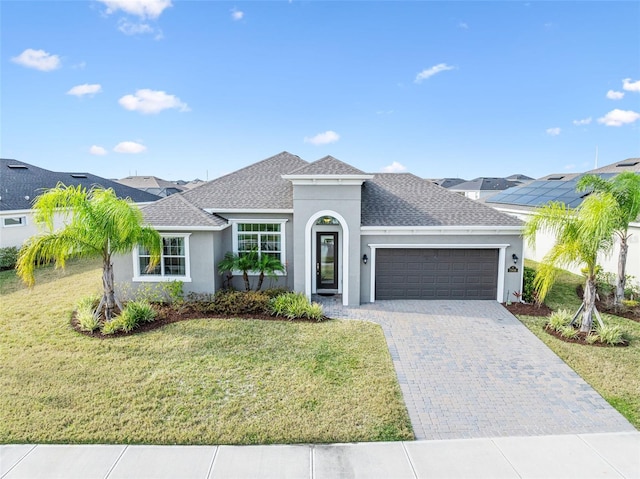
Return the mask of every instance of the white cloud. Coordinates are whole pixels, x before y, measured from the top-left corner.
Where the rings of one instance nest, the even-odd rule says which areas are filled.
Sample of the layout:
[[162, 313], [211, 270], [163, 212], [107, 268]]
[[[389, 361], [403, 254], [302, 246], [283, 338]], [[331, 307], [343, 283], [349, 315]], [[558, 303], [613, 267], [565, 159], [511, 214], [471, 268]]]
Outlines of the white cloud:
[[131, 141], [125, 141], [121, 142], [114, 147], [114, 151], [120, 153], [126, 153], [135, 154], [143, 152], [147, 149], [147, 147], [139, 143]]
[[558, 136], [561, 132], [561, 128], [557, 127], [553, 127], [555, 128], [550, 128], [546, 129], [546, 133], [551, 136]]
[[65, 93], [69, 95], [74, 95], [78, 97], [81, 97], [85, 95], [93, 95], [97, 93], [101, 92], [101, 84], [81, 84], [83, 85], [78, 85], [71, 88], [71, 89]]
[[623, 89], [627, 91], [629, 91], [640, 92], [640, 80], [633, 82], [632, 82], [630, 78], [628, 78], [623, 80]]
[[460, 22], [459, 24], [458, 22], [458, 27], [462, 29], [469, 29], [469, 27], [467, 23], [465, 22]]
[[244, 12], [236, 9], [235, 8], [231, 10], [231, 17], [234, 21], [238, 21], [243, 19], [244, 15]]
[[89, 154], [101, 156], [108, 154], [107, 153], [106, 149], [100, 146], [94, 145], [92, 145], [89, 150]]
[[119, 10], [131, 15], [137, 16], [144, 19], [145, 18], [155, 19], [159, 17], [165, 9], [172, 6], [171, 0], [98, 0], [107, 7], [106, 14], [111, 14]]
[[624, 96], [624, 92], [615, 91], [613, 90], [609, 90], [606, 95], [606, 98], [613, 100], [619, 100], [623, 98]]
[[455, 69], [455, 67], [448, 65], [444, 63], [439, 64], [434, 66], [430, 68], [424, 70], [419, 73], [418, 74], [415, 79], [415, 83], [420, 83], [424, 80], [429, 78], [441, 72]]
[[381, 169], [382, 172], [387, 173], [396, 173], [406, 171], [406, 167], [400, 163], [396, 161], [395, 161], [390, 165], [386, 166]]
[[62, 65], [58, 55], [53, 55], [42, 50], [27, 49], [15, 58], [14, 56], [11, 60], [16, 63], [29, 68], [33, 68], [42, 71], [49, 71], [57, 69]]
[[305, 136], [304, 141], [306, 143], [310, 143], [314, 145], [321, 145], [333, 143], [337, 142], [340, 138], [340, 135], [333, 131], [329, 130], [318, 134], [310, 138]]
[[155, 31], [153, 27], [146, 23], [137, 23], [131, 22], [124, 18], [121, 18], [118, 22], [118, 30], [126, 35], [151, 34]]
[[573, 124], [577, 126], [586, 125], [590, 124], [592, 122], [592, 118], [590, 117], [586, 118], [577, 120], [573, 120]]
[[618, 109], [614, 109], [606, 114], [604, 117], [598, 119], [598, 122], [607, 126], [623, 126], [621, 125], [632, 123], [639, 119], [640, 119], [640, 114], [634, 111], [628, 110], [627, 111]]
[[75, 69], [84, 70], [86, 66], [86, 62], [83, 61], [79, 63], [71, 66], [72, 69]]
[[163, 91], [156, 91], [148, 89], [141, 89], [136, 91], [135, 95], [130, 94], [126, 95], [119, 99], [119, 104], [126, 109], [132, 111], [138, 111], [144, 114], [156, 114], [166, 109], [177, 109], [182, 112], [190, 111], [188, 105], [175, 96], [170, 95]]

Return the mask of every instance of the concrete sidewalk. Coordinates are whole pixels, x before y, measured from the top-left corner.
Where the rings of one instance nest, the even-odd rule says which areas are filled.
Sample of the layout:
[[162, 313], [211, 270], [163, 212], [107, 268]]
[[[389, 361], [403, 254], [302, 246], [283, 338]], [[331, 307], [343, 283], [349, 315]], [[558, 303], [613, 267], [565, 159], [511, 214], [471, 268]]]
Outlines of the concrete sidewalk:
[[0, 445], [0, 478], [5, 479], [27, 478], [32, 479], [111, 479], [130, 478], [140, 479], [275, 478], [279, 479], [392, 478], [614, 478], [640, 479], [640, 432], [514, 437], [428, 441], [315, 445], [220, 446], [134, 446], [112, 445]]

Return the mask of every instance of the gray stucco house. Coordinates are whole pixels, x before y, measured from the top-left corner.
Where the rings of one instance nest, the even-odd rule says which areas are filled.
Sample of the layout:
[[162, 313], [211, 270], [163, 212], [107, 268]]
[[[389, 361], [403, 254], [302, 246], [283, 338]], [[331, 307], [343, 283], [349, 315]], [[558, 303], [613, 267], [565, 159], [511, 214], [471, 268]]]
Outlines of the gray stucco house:
[[341, 294], [343, 305], [356, 305], [383, 299], [484, 299], [504, 301], [522, 285], [522, 221], [407, 173], [383, 173], [369, 174], [329, 156], [311, 163], [285, 151], [276, 155], [188, 191], [170, 196], [143, 208], [144, 218], [164, 236], [164, 250], [161, 265], [150, 273], [144, 271], [149, 259], [141, 249], [115, 260], [116, 282], [136, 285], [170, 280], [183, 280], [185, 292], [213, 292], [225, 286], [225, 278], [217, 273], [217, 265], [227, 252], [242, 253], [256, 247], [260, 253], [276, 256], [287, 268], [274, 284], [308, 294]]

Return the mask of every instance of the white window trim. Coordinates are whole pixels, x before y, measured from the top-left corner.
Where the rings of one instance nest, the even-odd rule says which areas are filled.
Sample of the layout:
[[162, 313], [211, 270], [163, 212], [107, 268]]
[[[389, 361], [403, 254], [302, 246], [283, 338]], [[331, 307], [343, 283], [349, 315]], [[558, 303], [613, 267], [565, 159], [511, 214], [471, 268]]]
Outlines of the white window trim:
[[170, 237], [179, 237], [184, 238], [185, 254], [185, 276], [171, 275], [140, 275], [139, 250], [138, 246], [135, 248], [133, 254], [133, 267], [134, 275], [132, 281], [135, 282], [160, 282], [181, 281], [187, 283], [192, 281], [190, 271], [190, 253], [189, 238], [192, 233], [165, 233], [161, 234], [161, 238]]
[[[280, 224], [280, 232], [267, 232], [273, 235], [273, 233], [280, 234], [281, 240], [281, 263], [285, 268], [285, 272], [275, 271], [276, 276], [287, 276], [286, 247], [286, 227], [285, 225], [288, 221], [288, 219], [228, 219], [232, 227], [232, 250], [234, 254], [238, 254], [238, 224]], [[250, 271], [247, 273], [252, 276], [257, 276], [260, 272]], [[231, 274], [238, 275], [243, 273], [238, 270], [233, 270]]]
[[[6, 216], [2, 217], [2, 227], [7, 228], [23, 227], [27, 225], [27, 219], [26, 215], [20, 215], [18, 216]], [[20, 224], [7, 225], [5, 222], [7, 219], [20, 220]]]

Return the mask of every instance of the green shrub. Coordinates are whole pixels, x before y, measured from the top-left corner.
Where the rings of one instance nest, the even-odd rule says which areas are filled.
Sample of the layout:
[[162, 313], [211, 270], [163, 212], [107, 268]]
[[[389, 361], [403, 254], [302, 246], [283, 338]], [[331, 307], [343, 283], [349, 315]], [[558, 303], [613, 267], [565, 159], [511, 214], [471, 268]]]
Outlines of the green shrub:
[[230, 315], [261, 314], [266, 314], [269, 310], [269, 297], [263, 291], [248, 291], [220, 290], [215, 294], [214, 299], [213, 312], [217, 314]]
[[80, 330], [92, 332], [99, 328], [100, 324], [99, 319], [99, 315], [96, 310], [100, 300], [99, 294], [85, 297], [78, 301], [76, 308], [76, 317]]
[[523, 281], [522, 296], [522, 300], [528, 303], [534, 303], [536, 298], [535, 295], [534, 283], [535, 273], [535, 269], [525, 266], [523, 270]]
[[276, 297], [287, 293], [290, 292], [287, 288], [281, 287], [278, 287], [274, 288], [270, 288], [263, 291], [267, 296], [271, 299]]
[[555, 330], [558, 331], [562, 337], [572, 339], [578, 336], [578, 330], [572, 326], [568, 325], [564, 325], [566, 326], [562, 326], [558, 329]]
[[157, 316], [157, 312], [149, 302], [143, 300], [141, 301], [132, 301], [127, 303], [122, 313], [125, 314], [130, 315], [133, 319], [138, 324], [145, 322], [151, 322], [155, 320]]
[[291, 319], [301, 319], [305, 318], [319, 321], [324, 318], [322, 307], [319, 303], [311, 303], [303, 293], [297, 293], [289, 292], [276, 297], [271, 300], [269, 305], [271, 313], [277, 316], [282, 316]]
[[569, 311], [565, 309], [561, 309], [550, 314], [547, 323], [550, 328], [561, 333], [563, 328], [568, 327], [573, 317]]
[[157, 317], [157, 313], [153, 306], [146, 301], [131, 301], [126, 305], [120, 315], [110, 321], [104, 323], [101, 330], [103, 334], [108, 335], [121, 331], [127, 333], [132, 331], [138, 327], [141, 323], [154, 321]]
[[587, 343], [591, 345], [599, 341], [600, 341], [600, 336], [599, 338], [598, 334], [588, 334], [585, 339]]
[[0, 249], [0, 270], [14, 269], [16, 265], [18, 257], [19, 251], [17, 247], [5, 247]]
[[598, 325], [596, 329], [597, 334], [599, 338], [602, 342], [607, 344], [612, 345], [620, 344], [625, 342], [624, 334], [622, 330], [619, 326], [615, 325], [608, 325], [600, 326]]
[[110, 335], [115, 333], [119, 331], [124, 331], [125, 327], [124, 320], [122, 319], [122, 315], [121, 315], [109, 321], [104, 322], [102, 326], [101, 331], [104, 335]]
[[631, 299], [623, 299], [622, 302], [622, 304], [628, 308], [634, 308], [638, 306], [640, 306], [640, 301]]
[[190, 292], [187, 296], [187, 304], [196, 311], [200, 313], [211, 313], [216, 311], [215, 298], [215, 294], [205, 293], [200, 293]]

